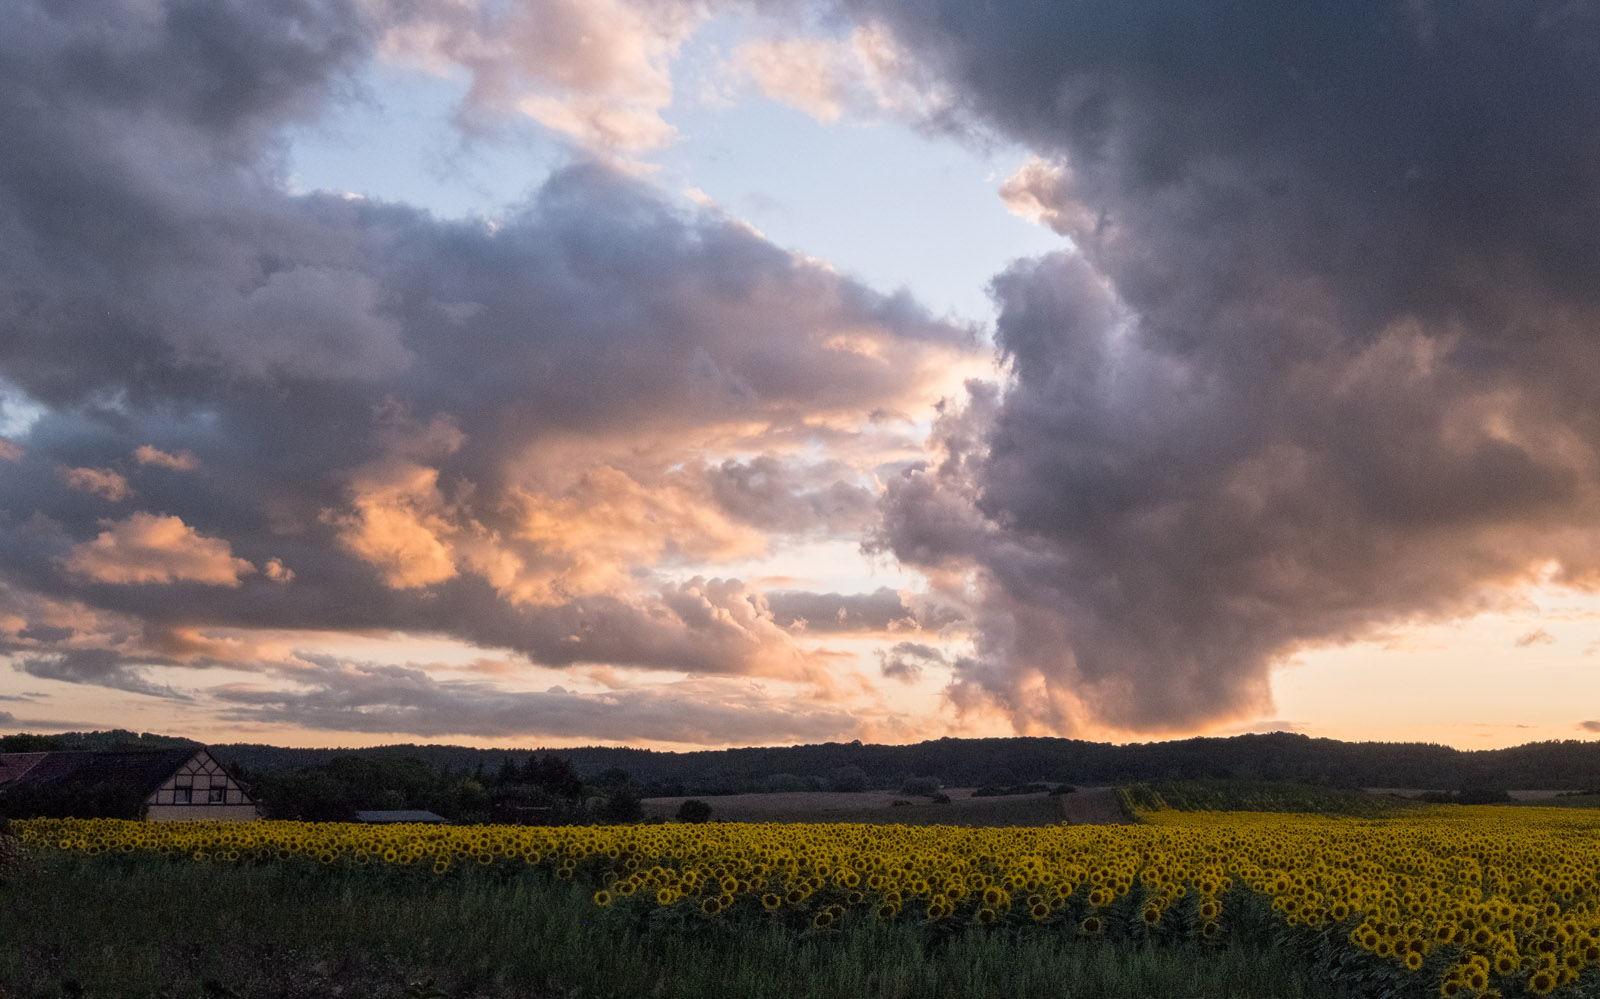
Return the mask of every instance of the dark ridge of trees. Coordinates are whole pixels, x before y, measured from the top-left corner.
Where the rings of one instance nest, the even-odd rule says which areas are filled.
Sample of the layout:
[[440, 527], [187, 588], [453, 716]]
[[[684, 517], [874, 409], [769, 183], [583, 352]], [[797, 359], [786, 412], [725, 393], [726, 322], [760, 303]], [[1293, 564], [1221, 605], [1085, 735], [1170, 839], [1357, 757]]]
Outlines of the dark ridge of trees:
[[[868, 786], [894, 790], [912, 775], [935, 777], [946, 786], [977, 786], [987, 783], [1066, 783], [1089, 786], [1153, 780], [1233, 777], [1251, 780], [1290, 780], [1344, 787], [1391, 787], [1452, 790], [1473, 787], [1568, 789], [1600, 784], [1600, 741], [1568, 740], [1537, 743], [1500, 750], [1463, 751], [1439, 744], [1384, 742], [1355, 743], [1283, 733], [1120, 745], [1054, 738], [942, 739], [904, 746], [864, 745], [860, 742], [674, 753], [625, 748], [589, 747], [556, 750], [582, 780], [612, 769], [628, 772], [643, 785], [645, 796], [701, 796], [835, 785], [835, 775], [849, 767], [866, 773]], [[236, 760], [254, 769], [325, 761], [336, 755], [404, 752], [425, 758], [442, 771], [471, 770], [482, 759], [493, 771], [508, 758], [520, 769], [536, 754], [525, 750], [483, 750], [453, 746], [397, 746], [358, 750], [320, 750], [234, 745], [211, 747], [220, 760]]]
[[204, 745], [196, 740], [116, 729], [114, 730], [52, 735], [20, 734], [0, 736], [0, 753], [13, 752], [33, 752], [67, 750], [104, 750], [125, 748], [164, 749]]
[[470, 769], [441, 769], [423, 755], [395, 752], [365, 754], [347, 751], [323, 762], [273, 769], [256, 769], [234, 761], [269, 817], [313, 821], [354, 821], [359, 810], [422, 809], [457, 822], [522, 821], [577, 823], [600, 821], [628, 822], [640, 817], [641, 786], [625, 771], [609, 771], [588, 782], [580, 780], [569, 761], [554, 754], [532, 754], [520, 766], [506, 753], [492, 772], [481, 755]]
[[[682, 752], [603, 747], [535, 751], [410, 744], [359, 749], [297, 749], [248, 744], [210, 746], [219, 761], [262, 774], [329, 766], [338, 757], [372, 761], [399, 756], [424, 761], [440, 780], [426, 794], [410, 785], [379, 782], [376, 793], [395, 790], [379, 806], [367, 792], [378, 778], [347, 763], [339, 764], [357, 807], [423, 807], [451, 817], [489, 813], [497, 795], [520, 796], [521, 806], [579, 815], [586, 801], [606, 795], [617, 774], [626, 774], [638, 797], [717, 795], [758, 791], [862, 786], [897, 790], [912, 775], [933, 778], [945, 786], [1042, 783], [1087, 786], [1147, 781], [1216, 778], [1295, 781], [1342, 787], [1395, 787], [1450, 791], [1515, 788], [1560, 790], [1600, 785], [1600, 741], [1568, 740], [1533, 743], [1508, 749], [1465, 751], [1437, 744], [1386, 742], [1351, 743], [1285, 732], [1120, 745], [1056, 738], [942, 739], [904, 746], [864, 745], [860, 742]], [[23, 751], [24, 740], [108, 738], [117, 732], [82, 735], [0, 737], [0, 750]], [[120, 733], [152, 746], [165, 737]], [[187, 740], [168, 740], [160, 745], [189, 744]], [[483, 798], [464, 779], [482, 788]], [[76, 744], [39, 748], [81, 748]]]

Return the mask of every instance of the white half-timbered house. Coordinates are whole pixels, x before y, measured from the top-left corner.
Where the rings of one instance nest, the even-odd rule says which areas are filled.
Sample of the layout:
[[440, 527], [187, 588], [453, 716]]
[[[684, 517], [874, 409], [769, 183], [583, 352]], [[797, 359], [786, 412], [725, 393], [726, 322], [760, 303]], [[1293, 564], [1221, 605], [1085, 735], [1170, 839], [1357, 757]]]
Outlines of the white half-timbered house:
[[0, 797], [15, 788], [47, 786], [69, 795], [74, 787], [89, 788], [110, 784], [121, 785], [143, 797], [148, 821], [221, 820], [254, 821], [262, 814], [246, 788], [224, 770], [204, 747], [161, 750], [58, 751], [0, 756]]

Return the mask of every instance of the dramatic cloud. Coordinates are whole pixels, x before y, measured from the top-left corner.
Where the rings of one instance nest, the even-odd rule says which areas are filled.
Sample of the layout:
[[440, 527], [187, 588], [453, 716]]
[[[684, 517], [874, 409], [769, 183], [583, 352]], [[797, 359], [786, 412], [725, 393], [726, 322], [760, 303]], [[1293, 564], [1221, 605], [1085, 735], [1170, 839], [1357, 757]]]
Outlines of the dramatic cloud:
[[[31, 675], [173, 697], [149, 670], [222, 666], [270, 672], [284, 657], [238, 635], [412, 633], [516, 652], [540, 666], [662, 670], [729, 683], [751, 675], [804, 685], [810, 700], [838, 697], [829, 657], [750, 584], [705, 570], [806, 540], [855, 541], [874, 516], [880, 468], [921, 447], [911, 421], [984, 356], [973, 331], [936, 320], [906, 294], [882, 295], [710, 208], [690, 211], [624, 171], [579, 157], [494, 219], [448, 219], [406, 205], [289, 191], [283, 182], [282, 130], [334, 108], [379, 54], [469, 68], [472, 114], [570, 112], [581, 140], [625, 152], [660, 140], [652, 119], [670, 96], [664, 65], [699, 14], [697, 5], [543, 3], [517, 5], [168, 1], [103, 9], [23, 3], [0, 36], [0, 225], [0, 323], [8, 332], [0, 379], [39, 406], [0, 475], [0, 653]], [[835, 737], [853, 726], [832, 709], [779, 725], [776, 707], [749, 731]], [[118, 479], [140, 511], [107, 521], [105, 503]], [[547, 701], [587, 719], [602, 712], [582, 699]], [[331, 687], [366, 675], [338, 671]]]
[[1027, 143], [1037, 155], [1001, 191], [1009, 208], [1071, 237], [1077, 250], [1019, 262], [994, 280], [998, 341], [1011, 375], [946, 412], [935, 437], [939, 458], [891, 484], [876, 542], [971, 605], [979, 654], [959, 662], [952, 696], [965, 707], [1000, 706], [1023, 731], [1068, 731], [1093, 723], [1135, 731], [1179, 731], [1269, 709], [1268, 668], [1305, 647], [1350, 641], [1394, 625], [1474, 613], [1555, 564], [1554, 584], [1600, 584], [1600, 403], [1592, 388], [1600, 374], [1600, 237], [1588, 222], [1600, 208], [1600, 96], [1589, 83], [1600, 69], [1598, 14], [1583, 5], [916, 4], [845, 0], [835, 5], [861, 22], [886, 24], [900, 47], [951, 87], [964, 125]]
[[138, 511], [122, 521], [101, 521], [106, 528], [93, 540], [74, 545], [61, 564], [67, 572], [100, 583], [126, 584], [189, 581], [234, 588], [240, 584], [239, 574], [254, 572], [254, 566], [247, 560], [233, 557], [227, 540], [202, 536], [176, 516], [158, 516]]

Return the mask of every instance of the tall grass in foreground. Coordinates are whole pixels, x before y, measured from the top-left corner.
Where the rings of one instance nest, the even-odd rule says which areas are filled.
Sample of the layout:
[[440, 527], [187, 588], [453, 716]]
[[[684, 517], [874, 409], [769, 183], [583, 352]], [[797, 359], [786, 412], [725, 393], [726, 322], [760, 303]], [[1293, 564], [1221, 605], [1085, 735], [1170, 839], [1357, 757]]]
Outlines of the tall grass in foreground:
[[400, 868], [329, 869], [309, 862], [227, 865], [141, 856], [86, 856], [48, 851], [34, 857], [31, 872], [0, 884], [0, 997], [324, 997], [529, 997], [533, 999], [659, 999], [1008, 997], [1258, 997], [1320, 999], [1337, 995], [1292, 949], [1247, 943], [1150, 947], [979, 927], [938, 937], [914, 920], [880, 926], [864, 916], [844, 932], [800, 932], [758, 922], [664, 923], [593, 905], [589, 887], [534, 871], [458, 869], [446, 876]]

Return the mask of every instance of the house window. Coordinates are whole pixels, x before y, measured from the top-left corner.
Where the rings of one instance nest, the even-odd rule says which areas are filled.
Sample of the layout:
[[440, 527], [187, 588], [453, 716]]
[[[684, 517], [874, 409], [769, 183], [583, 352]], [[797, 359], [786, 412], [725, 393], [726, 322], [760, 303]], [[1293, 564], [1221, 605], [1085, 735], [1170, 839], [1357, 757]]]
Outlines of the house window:
[[174, 796], [173, 800], [174, 804], [192, 804], [192, 786], [176, 786], [173, 791]]
[[213, 804], [226, 804], [226, 786], [214, 786], [209, 789], [209, 796], [208, 803]]

